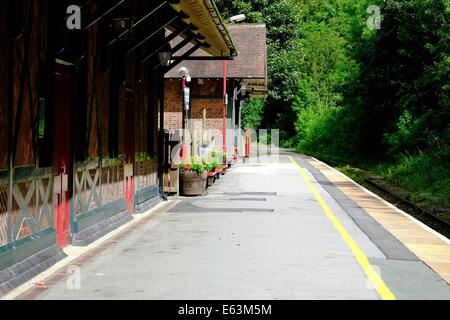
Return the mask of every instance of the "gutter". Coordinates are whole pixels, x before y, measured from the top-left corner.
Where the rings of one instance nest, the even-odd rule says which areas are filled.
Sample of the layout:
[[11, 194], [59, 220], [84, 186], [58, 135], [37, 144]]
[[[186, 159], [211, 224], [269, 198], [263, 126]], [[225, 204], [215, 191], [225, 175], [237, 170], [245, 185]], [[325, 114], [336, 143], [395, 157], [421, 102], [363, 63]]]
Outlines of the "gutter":
[[234, 45], [230, 35], [226, 27], [225, 28], [225, 23], [220, 15], [216, 5], [213, 0], [204, 0], [205, 5], [207, 8], [216, 25], [223, 37], [227, 45], [230, 50], [230, 57], [234, 57], [233, 58], [237, 56], [237, 51]]

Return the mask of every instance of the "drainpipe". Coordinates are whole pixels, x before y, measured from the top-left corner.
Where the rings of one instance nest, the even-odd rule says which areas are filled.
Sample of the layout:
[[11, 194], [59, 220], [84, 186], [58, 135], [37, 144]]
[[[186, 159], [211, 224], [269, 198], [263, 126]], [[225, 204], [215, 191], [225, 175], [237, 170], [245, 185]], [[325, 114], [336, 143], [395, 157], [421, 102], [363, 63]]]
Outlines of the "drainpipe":
[[220, 15], [216, 5], [213, 0], [204, 0], [204, 3], [214, 21], [223, 37], [225, 41], [225, 42], [230, 50], [230, 56], [233, 56], [237, 53], [230, 35], [221, 16]]

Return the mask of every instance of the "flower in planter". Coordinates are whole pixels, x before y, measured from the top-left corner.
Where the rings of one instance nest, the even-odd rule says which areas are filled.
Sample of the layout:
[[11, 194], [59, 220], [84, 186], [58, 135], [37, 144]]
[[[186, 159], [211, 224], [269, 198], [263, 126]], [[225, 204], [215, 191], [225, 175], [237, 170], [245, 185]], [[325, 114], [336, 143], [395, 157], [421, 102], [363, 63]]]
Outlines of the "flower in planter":
[[200, 174], [207, 172], [207, 169], [204, 164], [200, 161], [198, 161], [198, 159], [193, 158], [188, 162], [186, 162], [180, 163], [179, 168], [181, 172], [192, 172]]
[[184, 163], [180, 163], [179, 166], [179, 170], [182, 172], [188, 172], [192, 169], [191, 168], [190, 164]]
[[204, 165], [200, 163], [195, 163], [191, 165], [191, 171], [199, 174], [207, 172], [206, 171], [206, 169]]
[[204, 161], [204, 165], [207, 172], [209, 173], [215, 170], [215, 168], [210, 161]]

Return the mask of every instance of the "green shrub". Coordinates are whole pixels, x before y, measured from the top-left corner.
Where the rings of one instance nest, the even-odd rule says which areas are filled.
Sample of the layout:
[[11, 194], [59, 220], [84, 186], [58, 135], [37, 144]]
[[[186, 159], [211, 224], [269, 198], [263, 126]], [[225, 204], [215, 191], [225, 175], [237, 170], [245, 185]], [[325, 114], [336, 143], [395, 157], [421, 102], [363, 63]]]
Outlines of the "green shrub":
[[242, 109], [242, 129], [258, 129], [260, 126], [262, 121], [265, 101], [261, 99], [251, 99], [246, 102]]

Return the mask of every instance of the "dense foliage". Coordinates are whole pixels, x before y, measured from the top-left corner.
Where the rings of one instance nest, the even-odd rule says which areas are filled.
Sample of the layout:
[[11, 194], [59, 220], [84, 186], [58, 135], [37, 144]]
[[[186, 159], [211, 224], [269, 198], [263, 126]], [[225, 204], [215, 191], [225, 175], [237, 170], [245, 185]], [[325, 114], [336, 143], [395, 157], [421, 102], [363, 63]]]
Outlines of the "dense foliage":
[[[439, 178], [439, 189], [450, 199], [450, 22], [450, 0], [239, 0], [235, 1], [217, 0], [219, 7], [227, 17], [241, 12], [248, 15], [250, 22], [266, 22], [268, 30], [270, 93], [264, 107], [264, 118], [261, 124], [267, 128], [276, 127], [283, 131], [281, 137], [287, 145], [297, 148], [304, 152], [345, 162], [359, 161], [366, 163], [393, 163], [388, 176], [397, 181], [408, 180], [412, 171], [424, 172], [426, 167], [438, 168], [440, 175], [434, 177], [427, 175], [421, 187], [434, 192], [439, 192], [431, 187]], [[366, 10], [373, 4], [380, 6], [382, 16], [381, 29], [370, 30], [366, 24], [371, 14]], [[413, 182], [405, 182], [405, 186], [411, 186]]]
[[244, 105], [242, 109], [242, 127], [245, 131], [245, 129], [255, 129], [260, 127], [262, 120], [264, 109], [264, 100], [260, 99], [249, 99]]

